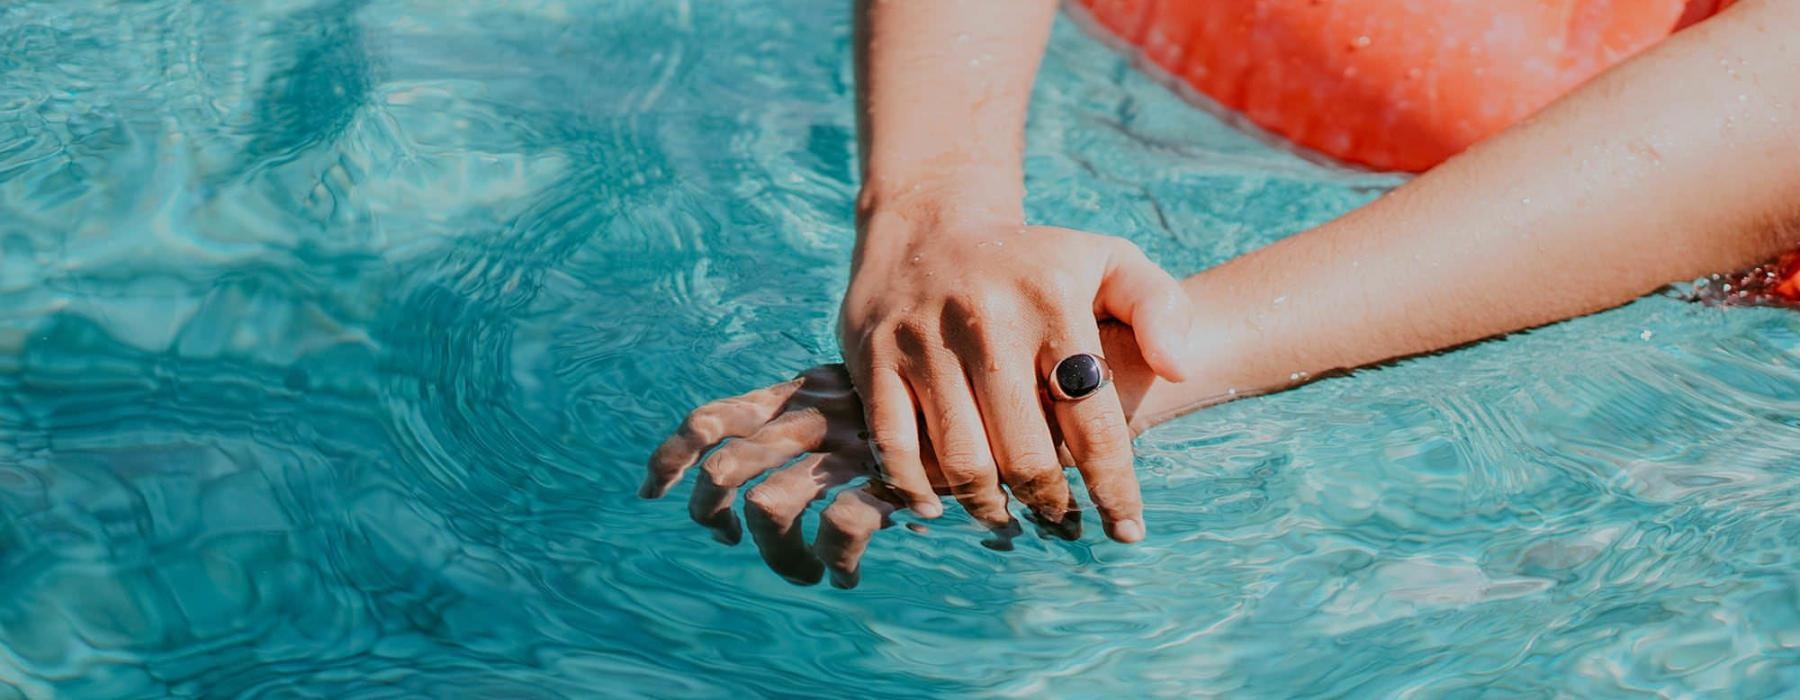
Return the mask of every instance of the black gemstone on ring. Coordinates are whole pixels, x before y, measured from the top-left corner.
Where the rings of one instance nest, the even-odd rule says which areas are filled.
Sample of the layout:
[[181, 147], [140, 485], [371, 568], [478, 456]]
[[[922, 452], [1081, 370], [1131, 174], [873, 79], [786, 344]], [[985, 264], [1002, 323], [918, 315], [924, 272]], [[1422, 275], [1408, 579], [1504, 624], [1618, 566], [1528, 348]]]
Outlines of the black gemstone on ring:
[[1071, 399], [1079, 399], [1094, 394], [1105, 382], [1105, 371], [1099, 358], [1090, 354], [1075, 354], [1063, 359], [1054, 368], [1054, 379], [1064, 395]]

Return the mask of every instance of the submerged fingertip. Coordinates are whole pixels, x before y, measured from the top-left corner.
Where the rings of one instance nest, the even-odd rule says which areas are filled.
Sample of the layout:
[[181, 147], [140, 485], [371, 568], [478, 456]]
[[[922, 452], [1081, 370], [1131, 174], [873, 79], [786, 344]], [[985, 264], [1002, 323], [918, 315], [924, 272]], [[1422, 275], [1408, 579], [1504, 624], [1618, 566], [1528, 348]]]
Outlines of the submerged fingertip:
[[1141, 541], [1145, 536], [1144, 527], [1138, 520], [1126, 519], [1115, 522], [1112, 527], [1112, 535], [1115, 540], [1129, 544]]

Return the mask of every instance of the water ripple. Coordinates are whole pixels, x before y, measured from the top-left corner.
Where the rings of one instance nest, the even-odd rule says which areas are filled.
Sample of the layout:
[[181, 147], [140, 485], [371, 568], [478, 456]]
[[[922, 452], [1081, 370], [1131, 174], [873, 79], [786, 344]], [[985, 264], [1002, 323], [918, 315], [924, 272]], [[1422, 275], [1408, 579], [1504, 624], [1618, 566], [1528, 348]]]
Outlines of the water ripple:
[[[1786, 310], [1705, 306], [1666, 296], [1515, 337], [1208, 410], [1153, 431], [1139, 442], [1152, 538], [1138, 546], [1025, 538], [1010, 553], [986, 549], [965, 515], [882, 533], [856, 591], [792, 587], [764, 569], [751, 547], [719, 548], [675, 504], [634, 498], [643, 457], [686, 408], [834, 358], [833, 309], [845, 283], [856, 162], [844, 3], [437, 3], [412, 0], [314, 0], [296, 3], [74, 0], [0, 6], [0, 592], [0, 697], [465, 697], [958, 695], [1776, 695], [1800, 685], [1800, 468], [1800, 320]], [[1028, 164], [1034, 218], [1129, 236], [1171, 269], [1191, 272], [1367, 202], [1398, 178], [1321, 167], [1200, 115], [1069, 26], [1059, 24], [1036, 99]]]

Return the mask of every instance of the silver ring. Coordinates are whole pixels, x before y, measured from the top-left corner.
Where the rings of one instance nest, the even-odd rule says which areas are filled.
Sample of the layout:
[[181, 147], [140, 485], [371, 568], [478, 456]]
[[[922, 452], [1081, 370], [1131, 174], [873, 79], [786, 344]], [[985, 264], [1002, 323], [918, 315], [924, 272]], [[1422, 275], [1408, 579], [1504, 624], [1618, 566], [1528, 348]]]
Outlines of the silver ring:
[[1051, 372], [1047, 383], [1052, 398], [1062, 401], [1077, 401], [1092, 395], [1112, 382], [1112, 373], [1104, 358], [1098, 355], [1086, 353], [1079, 353], [1066, 357], [1058, 362]]

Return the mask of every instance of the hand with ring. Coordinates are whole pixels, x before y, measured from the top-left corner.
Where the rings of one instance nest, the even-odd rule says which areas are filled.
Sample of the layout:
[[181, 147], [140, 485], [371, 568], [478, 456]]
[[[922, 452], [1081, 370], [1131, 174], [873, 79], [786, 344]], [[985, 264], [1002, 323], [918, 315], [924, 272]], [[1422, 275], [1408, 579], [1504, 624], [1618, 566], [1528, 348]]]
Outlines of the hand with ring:
[[[865, 428], [862, 404], [843, 364], [817, 366], [786, 382], [701, 406], [693, 411], [652, 456], [640, 496], [660, 498], [696, 463], [702, 468], [689, 499], [690, 516], [728, 545], [741, 541], [743, 526], [732, 509], [741, 486], [768, 473], [744, 498], [744, 519], [767, 566], [791, 582], [805, 586], [819, 582], [829, 570], [833, 586], [852, 587], [860, 580], [860, 559], [875, 532], [892, 524], [890, 515], [908, 506], [878, 473]], [[1129, 331], [1110, 323], [1102, 329], [1105, 351], [1122, 361], [1119, 391], [1127, 416], [1137, 416], [1155, 379], [1138, 355]], [[1096, 393], [1111, 377], [1097, 356], [1082, 354], [1063, 362], [1050, 391], [1076, 400]], [[866, 483], [840, 490], [821, 514], [815, 540], [806, 543], [799, 523], [806, 510], [834, 489], [864, 478]], [[1125, 470], [1095, 474], [1094, 491], [1109, 493], [1135, 489], [1135, 475]], [[928, 449], [920, 460], [935, 493], [949, 493], [949, 484]]]
[[[1127, 240], [1079, 231], [1001, 221], [948, 221], [939, 216], [910, 219], [875, 217], [868, 222], [839, 320], [846, 366], [864, 403], [871, 439], [889, 482], [915, 512], [933, 518], [941, 509], [927, 479], [923, 448], [927, 438], [949, 491], [977, 520], [997, 532], [1016, 531], [1003, 485], [1053, 532], [1074, 532], [1079, 516], [1052, 439], [1059, 432], [1083, 477], [1109, 537], [1131, 543], [1146, 536], [1127, 423], [1117, 395], [1106, 380], [1098, 323], [1109, 318], [1131, 326], [1148, 366], [1164, 378], [1179, 382], [1189, 320], [1186, 297], [1176, 281]], [[1041, 391], [1051, 396], [1047, 421]]]

